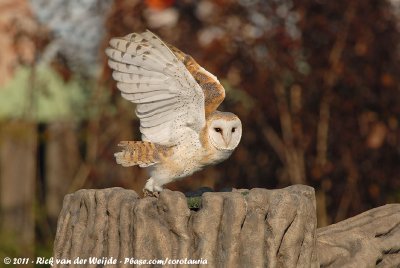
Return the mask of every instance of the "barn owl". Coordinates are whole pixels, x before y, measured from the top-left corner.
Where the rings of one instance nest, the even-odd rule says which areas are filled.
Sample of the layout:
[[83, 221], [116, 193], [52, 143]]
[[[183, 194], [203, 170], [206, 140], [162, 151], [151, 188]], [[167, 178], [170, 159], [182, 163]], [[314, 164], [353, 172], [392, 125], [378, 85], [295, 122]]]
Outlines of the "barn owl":
[[129, 34], [123, 37], [111, 38], [106, 53], [109, 58], [108, 64], [113, 71], [113, 77], [117, 82], [117, 87], [121, 92], [122, 97], [136, 104], [136, 114], [140, 121], [140, 131], [142, 135], [142, 141], [121, 141], [122, 151], [115, 153], [116, 162], [126, 167], [137, 165], [148, 169], [150, 176], [143, 190], [146, 195], [155, 195], [163, 189], [163, 185], [173, 181], [190, 175], [206, 166], [218, 163], [228, 158], [239, 144], [242, 133], [242, 125], [240, 119], [232, 113], [217, 111], [218, 107], [225, 97], [225, 91], [217, 78], [200, 66], [193, 58], [161, 40], [158, 36], [147, 30], [146, 32]]

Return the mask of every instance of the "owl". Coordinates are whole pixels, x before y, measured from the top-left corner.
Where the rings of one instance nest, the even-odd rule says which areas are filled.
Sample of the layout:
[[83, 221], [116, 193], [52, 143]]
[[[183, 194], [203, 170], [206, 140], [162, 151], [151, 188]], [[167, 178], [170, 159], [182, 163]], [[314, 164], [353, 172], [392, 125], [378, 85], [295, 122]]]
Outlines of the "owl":
[[117, 83], [117, 87], [121, 92], [122, 97], [136, 104], [136, 114], [140, 121], [140, 131], [142, 135], [142, 141], [122, 141], [119, 145], [123, 149], [115, 154], [116, 162], [126, 167], [136, 165], [148, 169], [150, 176], [143, 190], [146, 195], [155, 195], [160, 192], [165, 184], [190, 175], [206, 166], [218, 163], [228, 158], [239, 144], [242, 133], [242, 125], [240, 119], [233, 113], [217, 111], [218, 107], [225, 98], [225, 90], [216, 77], [200, 66], [193, 58], [161, 40], [158, 36], [147, 30], [146, 32], [129, 34], [123, 37], [112, 38], [106, 51], [109, 67], [114, 70], [112, 75]]

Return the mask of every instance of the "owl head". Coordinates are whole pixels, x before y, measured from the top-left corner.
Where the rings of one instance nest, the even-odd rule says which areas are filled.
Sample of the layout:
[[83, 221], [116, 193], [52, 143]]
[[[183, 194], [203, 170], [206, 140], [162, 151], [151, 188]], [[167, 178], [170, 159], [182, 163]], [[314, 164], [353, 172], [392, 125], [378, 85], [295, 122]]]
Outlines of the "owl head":
[[238, 145], [240, 141], [242, 133], [242, 125], [240, 120], [235, 114], [227, 112], [221, 112], [217, 111], [210, 115], [209, 119], [208, 130], [209, 139], [211, 143], [217, 150], [226, 151], [233, 151]]

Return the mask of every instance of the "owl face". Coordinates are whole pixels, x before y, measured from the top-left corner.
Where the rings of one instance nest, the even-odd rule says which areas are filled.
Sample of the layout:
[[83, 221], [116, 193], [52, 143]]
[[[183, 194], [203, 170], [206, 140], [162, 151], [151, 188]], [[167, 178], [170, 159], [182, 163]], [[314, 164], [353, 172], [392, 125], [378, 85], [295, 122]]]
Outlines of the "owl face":
[[242, 125], [240, 119], [235, 115], [231, 113], [225, 112], [219, 112], [210, 118], [211, 119], [208, 130], [211, 143], [216, 149], [221, 150], [226, 150], [231, 151], [235, 149], [238, 145], [240, 141], [242, 133]]

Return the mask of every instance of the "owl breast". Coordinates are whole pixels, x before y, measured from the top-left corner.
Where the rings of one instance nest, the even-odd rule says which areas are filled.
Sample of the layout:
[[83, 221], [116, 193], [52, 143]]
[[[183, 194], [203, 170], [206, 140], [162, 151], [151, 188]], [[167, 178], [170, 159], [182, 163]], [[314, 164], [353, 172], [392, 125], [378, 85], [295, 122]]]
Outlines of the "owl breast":
[[198, 138], [193, 139], [186, 139], [172, 148], [171, 154], [156, 165], [152, 166], [148, 168], [151, 176], [152, 177], [162, 181], [163, 183], [167, 183], [183, 177], [189, 176], [195, 172], [200, 170], [206, 166], [216, 164], [226, 159], [231, 155], [232, 151], [222, 151], [207, 147], [208, 148], [203, 147]]

